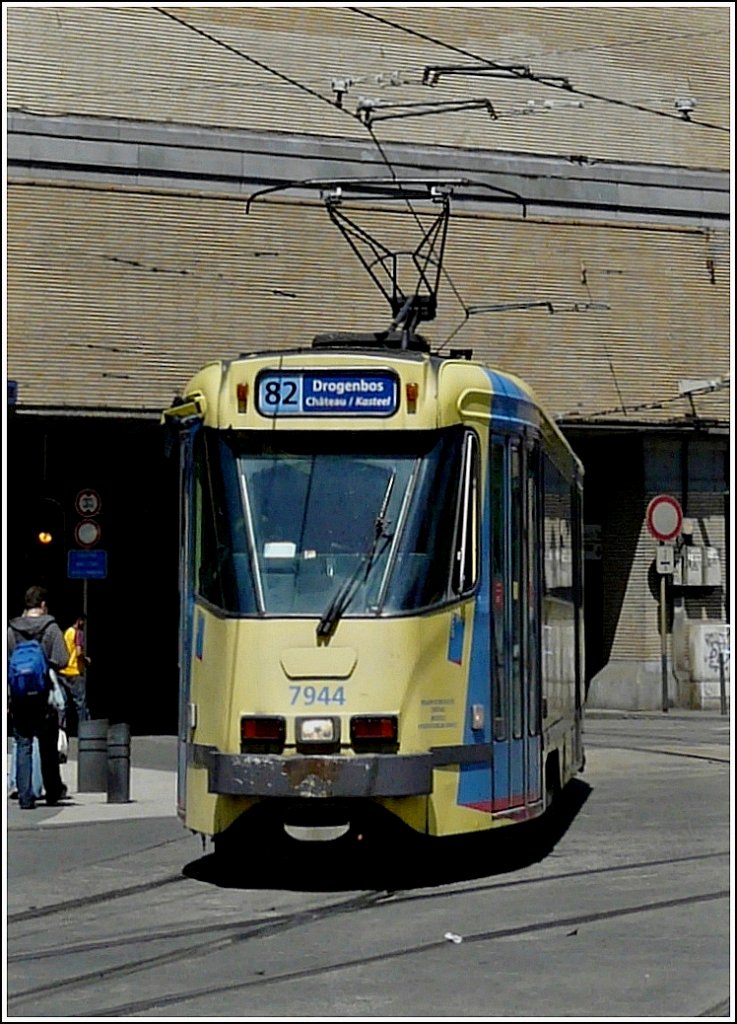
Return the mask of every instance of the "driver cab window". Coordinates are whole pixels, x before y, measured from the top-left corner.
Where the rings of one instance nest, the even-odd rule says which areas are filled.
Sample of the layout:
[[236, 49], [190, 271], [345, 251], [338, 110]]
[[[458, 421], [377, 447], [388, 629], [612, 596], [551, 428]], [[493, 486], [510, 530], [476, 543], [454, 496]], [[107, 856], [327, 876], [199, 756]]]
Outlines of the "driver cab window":
[[478, 440], [475, 434], [469, 433], [465, 439], [461, 473], [460, 497], [457, 515], [456, 537], [452, 584], [452, 590], [455, 595], [468, 594], [476, 585], [478, 572], [479, 470]]
[[229, 515], [224, 498], [217, 446], [210, 443], [204, 431], [197, 440], [194, 483], [194, 559], [195, 573], [194, 584], [196, 593], [215, 606], [227, 610], [236, 610], [238, 606], [233, 570], [232, 545], [230, 538]]

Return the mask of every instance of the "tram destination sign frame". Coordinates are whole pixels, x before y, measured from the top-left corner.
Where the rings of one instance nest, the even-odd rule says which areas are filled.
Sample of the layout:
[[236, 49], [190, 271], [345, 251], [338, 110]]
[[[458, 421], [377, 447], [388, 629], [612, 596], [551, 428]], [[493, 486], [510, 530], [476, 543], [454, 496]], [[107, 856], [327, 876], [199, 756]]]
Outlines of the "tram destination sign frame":
[[399, 399], [399, 381], [395, 373], [387, 370], [359, 371], [300, 370], [295, 372], [267, 370], [259, 374], [256, 384], [256, 406], [259, 413], [267, 418], [288, 417], [388, 417], [397, 412]]

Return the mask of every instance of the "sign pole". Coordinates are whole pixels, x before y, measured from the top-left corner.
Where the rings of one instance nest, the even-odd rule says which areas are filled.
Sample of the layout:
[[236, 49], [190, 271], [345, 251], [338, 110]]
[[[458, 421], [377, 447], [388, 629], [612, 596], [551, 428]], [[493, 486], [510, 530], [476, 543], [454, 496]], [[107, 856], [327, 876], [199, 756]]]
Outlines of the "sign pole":
[[661, 673], [662, 695], [662, 712], [668, 712], [668, 677], [667, 654], [667, 618], [666, 595], [666, 575], [661, 573], [660, 590], [660, 622], [661, 644]]
[[661, 576], [660, 585], [660, 615], [662, 711], [668, 713], [667, 617], [667, 597], [666, 576], [674, 572], [674, 551], [667, 546], [681, 534], [683, 520], [683, 513], [679, 502], [670, 495], [662, 494], [652, 499], [648, 505], [646, 513], [646, 523], [649, 532], [659, 543], [656, 559], [656, 567]]
[[[88, 582], [87, 578], [83, 578], [83, 615], [85, 620], [84, 625], [84, 643], [85, 657], [88, 650], [89, 622], [88, 617]], [[85, 678], [87, 675], [87, 669], [86, 656], [85, 658], [84, 670]]]
[[[102, 502], [99, 493], [90, 487], [79, 491], [75, 499], [75, 510], [81, 518], [75, 528], [75, 539], [79, 547], [75, 550], [70, 550], [68, 558], [68, 577], [73, 578], [82, 578], [83, 582], [82, 613], [85, 621], [84, 636], [85, 657], [89, 647], [88, 590], [88, 579], [93, 578], [105, 578], [107, 574], [107, 553], [97, 548], [101, 533], [100, 527], [93, 517], [97, 516], [101, 510]], [[88, 673], [88, 664], [85, 658], [85, 663], [82, 667], [86, 677]]]

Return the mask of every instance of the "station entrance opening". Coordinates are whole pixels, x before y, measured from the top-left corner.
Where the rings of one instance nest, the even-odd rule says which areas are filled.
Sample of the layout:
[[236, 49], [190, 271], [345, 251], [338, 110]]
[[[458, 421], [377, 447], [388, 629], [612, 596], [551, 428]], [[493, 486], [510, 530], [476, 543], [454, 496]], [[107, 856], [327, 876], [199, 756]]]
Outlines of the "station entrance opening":
[[[86, 608], [89, 658], [88, 695], [92, 716], [128, 722], [135, 733], [174, 734], [177, 726], [177, 648], [178, 614], [177, 484], [175, 462], [165, 456], [163, 431], [157, 420], [23, 414], [12, 412], [8, 417], [7, 460], [7, 616], [22, 614], [24, 592], [32, 584], [48, 588], [50, 611], [65, 630]], [[94, 507], [79, 497], [89, 495]]]

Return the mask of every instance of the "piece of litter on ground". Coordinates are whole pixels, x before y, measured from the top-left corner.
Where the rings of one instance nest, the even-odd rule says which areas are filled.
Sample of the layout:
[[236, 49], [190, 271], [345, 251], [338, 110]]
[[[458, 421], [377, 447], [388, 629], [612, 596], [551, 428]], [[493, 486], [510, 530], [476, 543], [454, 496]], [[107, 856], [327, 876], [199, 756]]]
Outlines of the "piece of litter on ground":
[[444, 938], [449, 941], [458, 944], [463, 941], [462, 936], [452, 932], [447, 932], [444, 934]]

